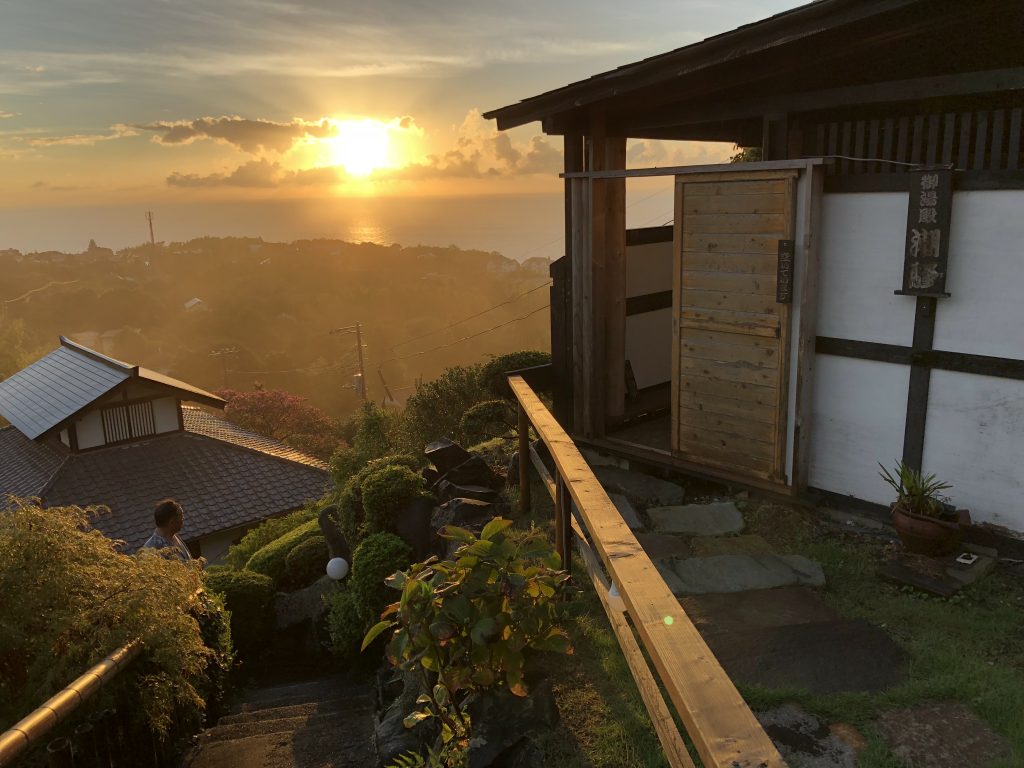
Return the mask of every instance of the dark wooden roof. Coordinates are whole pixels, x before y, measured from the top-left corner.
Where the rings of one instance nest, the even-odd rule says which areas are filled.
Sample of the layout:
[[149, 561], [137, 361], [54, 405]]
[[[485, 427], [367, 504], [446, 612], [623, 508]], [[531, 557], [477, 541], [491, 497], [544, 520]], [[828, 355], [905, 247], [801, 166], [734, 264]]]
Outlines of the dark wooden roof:
[[[604, 121], [607, 132], [614, 135], [731, 140], [744, 130], [743, 119], [771, 110], [790, 111], [783, 99], [775, 106], [771, 100], [783, 94], [802, 93], [897, 80], [1017, 67], [1024, 61], [1018, 39], [1024, 5], [1017, 0], [820, 0], [672, 51], [626, 65], [486, 113], [502, 130], [539, 120], [547, 133], [586, 132], [595, 116]], [[756, 99], [761, 102], [744, 112], [742, 104]], [[855, 96], [870, 101], [869, 90]]]
[[184, 399], [221, 407], [225, 402], [216, 395], [173, 378], [111, 358], [60, 336], [60, 347], [29, 366], [0, 382], [0, 414], [28, 438], [35, 439], [61, 424], [130, 379], [146, 381], [168, 387]]
[[154, 530], [153, 507], [161, 498], [172, 497], [182, 503], [186, 511], [185, 538], [192, 539], [249, 524], [302, 506], [307, 501], [321, 497], [330, 484], [324, 462], [283, 444], [241, 428], [212, 413], [186, 408], [186, 431], [155, 437], [144, 441], [71, 455], [29, 439], [12, 427], [0, 429], [0, 495], [41, 496], [46, 505], [106, 505], [111, 511], [94, 521], [94, 526], [112, 538], [124, 540], [129, 551], [140, 547]]

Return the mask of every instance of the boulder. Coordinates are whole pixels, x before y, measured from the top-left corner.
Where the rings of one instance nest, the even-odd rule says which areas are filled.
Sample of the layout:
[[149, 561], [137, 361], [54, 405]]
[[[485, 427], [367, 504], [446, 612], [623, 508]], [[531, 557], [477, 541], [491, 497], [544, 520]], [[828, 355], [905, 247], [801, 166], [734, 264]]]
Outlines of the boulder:
[[543, 766], [543, 756], [530, 740], [531, 735], [547, 731], [558, 723], [559, 717], [550, 683], [545, 679], [533, 686], [526, 697], [517, 697], [504, 688], [486, 690], [471, 697], [467, 704], [467, 710], [474, 727], [468, 750], [468, 768], [486, 768], [501, 766]]
[[414, 500], [394, 515], [393, 522], [395, 534], [410, 546], [415, 561], [421, 561], [430, 555], [433, 551], [433, 542], [434, 530], [431, 523], [431, 519], [434, 508], [434, 499], [424, 497]]
[[406, 716], [417, 709], [416, 700], [422, 691], [420, 684], [413, 672], [405, 672], [402, 691], [382, 713], [374, 729], [374, 739], [380, 765], [389, 766], [401, 755], [410, 752], [420, 752], [431, 737], [430, 720], [424, 721], [411, 728], [406, 728], [403, 721]]
[[427, 445], [424, 450], [425, 455], [441, 476], [473, 457], [468, 451], [456, 443], [446, 438], [442, 438]]
[[460, 485], [443, 479], [435, 486], [434, 490], [439, 500], [445, 502], [457, 498], [475, 499], [481, 501], [491, 503], [497, 502], [500, 497], [499, 492], [492, 488], [474, 485]]
[[315, 625], [327, 610], [324, 598], [329, 592], [335, 588], [335, 583], [325, 575], [311, 585], [303, 589], [288, 593], [277, 593], [273, 605], [275, 624], [278, 630], [283, 630], [306, 621], [310, 622]]
[[464, 486], [480, 486], [493, 489], [500, 489], [505, 481], [496, 473], [492, 469], [481, 456], [473, 456], [442, 475], [442, 479], [454, 484]]
[[340, 528], [337, 519], [337, 509], [334, 505], [323, 508], [318, 517], [318, 524], [327, 542], [330, 558], [341, 557], [351, 564], [352, 560], [352, 550]]

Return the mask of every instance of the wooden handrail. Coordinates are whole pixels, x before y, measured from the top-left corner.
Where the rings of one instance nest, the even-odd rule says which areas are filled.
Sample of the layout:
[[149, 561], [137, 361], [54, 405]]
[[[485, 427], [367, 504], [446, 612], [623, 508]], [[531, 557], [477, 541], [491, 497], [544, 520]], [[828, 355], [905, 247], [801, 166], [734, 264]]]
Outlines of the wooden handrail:
[[43, 738], [52, 728], [65, 719], [113, 678], [142, 651], [141, 641], [133, 641], [111, 653], [28, 715], [0, 735], [0, 768], [11, 765], [16, 757], [29, 747]]
[[[508, 381], [520, 405], [520, 425], [528, 420], [548, 448], [556, 466], [557, 482], [568, 492], [612, 582], [617, 586], [632, 623], [706, 768], [785, 768], [786, 764], [779, 753], [607, 495], [576, 446], [522, 377], [512, 377]], [[677, 768], [690, 768], [665, 724], [665, 717], [653, 703], [651, 685], [635, 667], [637, 659], [613, 619], [613, 625], [652, 718], [670, 764]], [[520, 434], [520, 468], [531, 458], [522, 448], [524, 440]], [[609, 612], [610, 601], [601, 600]], [[673, 722], [670, 729], [678, 735]]]

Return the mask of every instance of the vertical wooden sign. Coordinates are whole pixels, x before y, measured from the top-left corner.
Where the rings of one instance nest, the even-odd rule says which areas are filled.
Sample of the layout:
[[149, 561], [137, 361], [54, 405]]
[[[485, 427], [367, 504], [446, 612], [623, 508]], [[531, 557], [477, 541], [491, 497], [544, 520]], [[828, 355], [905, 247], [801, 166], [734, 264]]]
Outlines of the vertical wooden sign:
[[791, 239], [780, 239], [778, 243], [778, 251], [776, 297], [776, 303], [791, 304], [793, 299], [793, 275], [795, 251], [795, 241]]
[[947, 166], [935, 167], [913, 167], [909, 174], [910, 185], [903, 282], [902, 289], [895, 294], [934, 297], [946, 297], [950, 295], [945, 289], [947, 271], [952, 201], [952, 168]]

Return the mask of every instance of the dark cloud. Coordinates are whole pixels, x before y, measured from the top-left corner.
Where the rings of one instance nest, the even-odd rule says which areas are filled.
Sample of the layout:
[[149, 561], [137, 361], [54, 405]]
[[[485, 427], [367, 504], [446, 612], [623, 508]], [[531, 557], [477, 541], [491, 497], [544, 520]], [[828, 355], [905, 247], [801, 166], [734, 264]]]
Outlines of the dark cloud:
[[173, 121], [163, 121], [134, 125], [137, 129], [156, 132], [155, 140], [159, 143], [170, 145], [187, 144], [197, 140], [210, 139], [224, 142], [238, 147], [244, 151], [254, 154], [266, 151], [282, 153], [291, 148], [295, 142], [307, 138], [327, 138], [337, 135], [337, 128], [328, 119], [322, 119], [318, 122], [297, 119], [284, 123], [261, 119], [254, 120], [235, 116], [226, 116], [218, 118], [206, 117], [193, 120]]
[[288, 185], [311, 186], [338, 182], [339, 176], [337, 168], [326, 167], [295, 171], [284, 170], [279, 163], [263, 159], [248, 161], [229, 174], [217, 173], [207, 175], [172, 173], [167, 179], [167, 184], [171, 186], [190, 188], [229, 187], [256, 188], [269, 188]]

